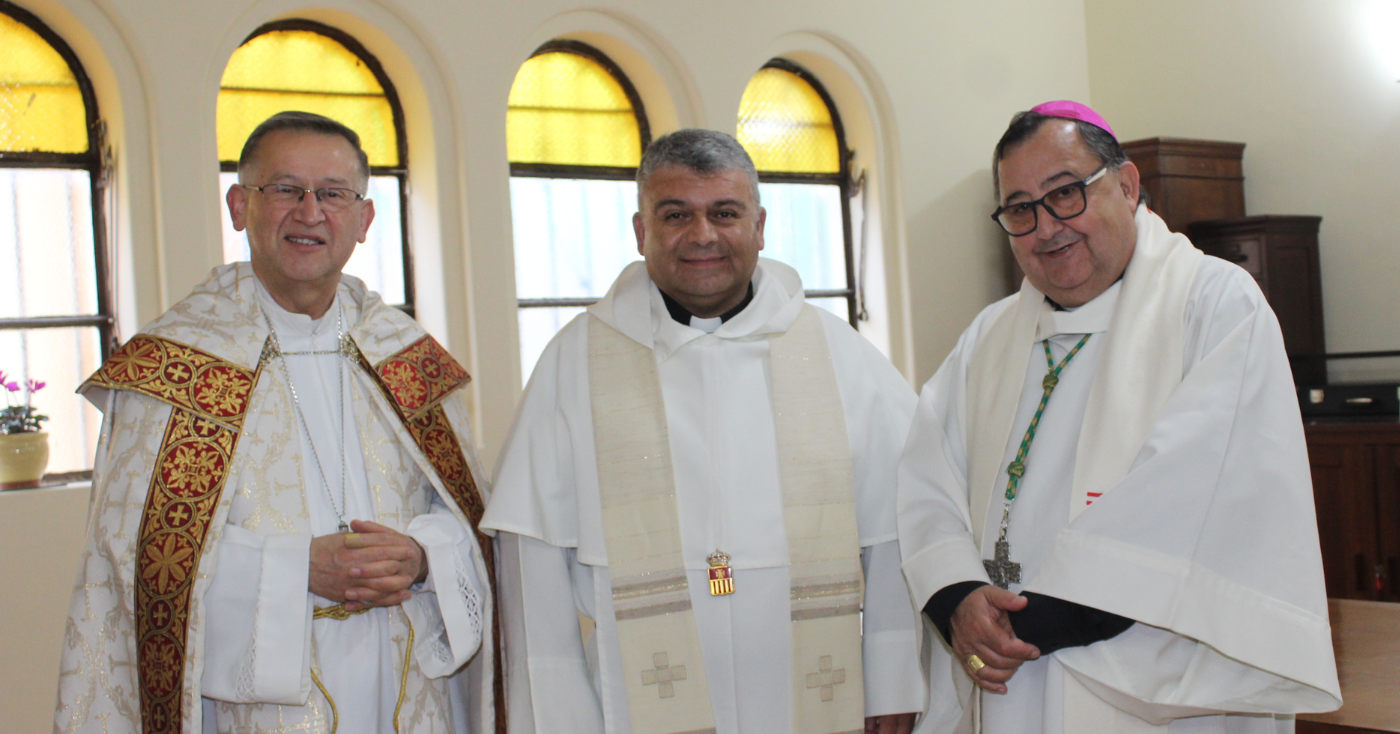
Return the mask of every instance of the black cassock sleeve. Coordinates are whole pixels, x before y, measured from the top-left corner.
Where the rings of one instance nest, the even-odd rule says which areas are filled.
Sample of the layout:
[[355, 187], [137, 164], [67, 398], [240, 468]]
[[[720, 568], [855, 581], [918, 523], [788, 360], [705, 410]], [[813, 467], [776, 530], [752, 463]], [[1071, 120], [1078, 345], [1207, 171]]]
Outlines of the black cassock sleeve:
[[951, 622], [951, 617], [961, 603], [970, 593], [987, 584], [979, 581], [967, 581], [953, 584], [943, 588], [934, 594], [924, 606], [924, 612], [947, 643], [952, 645]]
[[[1067, 647], [1083, 646], [1115, 637], [1134, 625], [1134, 620], [1080, 604], [1032, 592], [1022, 592], [1029, 602], [1023, 610], [1009, 613], [1010, 622], [1018, 638], [1037, 647], [1043, 656]], [[969, 581], [950, 585], [935, 593], [925, 605], [924, 612], [947, 643], [952, 644], [951, 617], [963, 600], [971, 593], [985, 584], [981, 582]]]

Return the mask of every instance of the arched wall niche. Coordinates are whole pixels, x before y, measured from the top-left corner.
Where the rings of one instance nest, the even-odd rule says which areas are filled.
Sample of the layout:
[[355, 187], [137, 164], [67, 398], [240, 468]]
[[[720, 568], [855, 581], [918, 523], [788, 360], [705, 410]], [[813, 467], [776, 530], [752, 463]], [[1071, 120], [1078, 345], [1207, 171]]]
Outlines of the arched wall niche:
[[[912, 337], [909, 315], [907, 265], [899, 191], [898, 145], [893, 110], [886, 92], [873, 68], [850, 46], [838, 40], [806, 32], [784, 35], [768, 45], [753, 68], [754, 73], [771, 58], [782, 57], [808, 69], [821, 81], [841, 116], [848, 148], [854, 153], [851, 168], [853, 177], [866, 176], [866, 201], [863, 207], [853, 201], [853, 209], [862, 208], [867, 224], [854, 230], [858, 269], [861, 265], [862, 229], [864, 233], [864, 284], [869, 320], [860, 323], [860, 331], [888, 357], [911, 382], [914, 376]], [[733, 112], [725, 129], [734, 130]]]
[[114, 164], [106, 211], [118, 337], [128, 338], [146, 321], [155, 316], [162, 308], [157, 288], [146, 288], [140, 274], [161, 272], [163, 260], [156, 225], [151, 135], [147, 113], [147, 91], [139, 59], [132, 54], [124, 33], [103, 10], [89, 0], [20, 0], [16, 3], [39, 18], [73, 49], [93, 85], [100, 116], [107, 124], [107, 143], [112, 151]]
[[[403, 109], [408, 152], [408, 224], [414, 276], [417, 320], [475, 374], [479, 355], [475, 349], [469, 247], [466, 240], [468, 208], [461, 179], [462, 153], [458, 148], [454, 95], [437, 52], [426, 36], [378, 3], [361, 0], [330, 0], [317, 7], [305, 7], [294, 1], [270, 0], [249, 7], [225, 36], [208, 84], [216, 92], [229, 58], [249, 35], [268, 22], [294, 18], [313, 20], [336, 28], [354, 37], [378, 60], [395, 86]], [[478, 420], [476, 382], [469, 385], [474, 420]], [[213, 146], [213, 109], [211, 98], [210, 142]], [[223, 192], [215, 200], [222, 206]], [[210, 161], [217, 157], [210, 147]]]

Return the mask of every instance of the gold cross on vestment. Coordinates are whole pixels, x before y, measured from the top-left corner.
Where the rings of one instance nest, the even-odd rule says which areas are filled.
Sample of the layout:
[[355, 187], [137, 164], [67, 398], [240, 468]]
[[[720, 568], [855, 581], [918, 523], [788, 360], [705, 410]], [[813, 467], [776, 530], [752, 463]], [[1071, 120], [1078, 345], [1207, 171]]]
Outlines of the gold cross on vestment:
[[1009, 589], [1010, 583], [1021, 583], [1021, 564], [1011, 561], [1009, 557], [1009, 541], [1000, 540], [995, 543], [994, 560], [984, 560], [983, 564], [993, 584], [1003, 589]]
[[653, 654], [654, 669], [645, 669], [641, 671], [643, 686], [656, 685], [660, 698], [669, 698], [675, 695], [673, 682], [687, 679], [685, 665], [670, 666], [668, 654], [663, 652]]
[[833, 656], [820, 656], [819, 661], [819, 671], [815, 673], [809, 673], [806, 677], [806, 685], [808, 689], [820, 688], [820, 699], [824, 702], [833, 701], [835, 685], [843, 684], [847, 678], [845, 668], [833, 669]]

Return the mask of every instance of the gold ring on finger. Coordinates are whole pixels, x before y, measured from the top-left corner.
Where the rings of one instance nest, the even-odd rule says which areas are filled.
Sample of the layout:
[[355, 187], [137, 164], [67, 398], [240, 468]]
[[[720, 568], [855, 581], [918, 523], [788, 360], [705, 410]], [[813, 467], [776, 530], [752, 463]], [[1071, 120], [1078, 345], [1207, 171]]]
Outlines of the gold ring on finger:
[[975, 674], [978, 671], [986, 665], [977, 654], [972, 654], [967, 660], [968, 665]]

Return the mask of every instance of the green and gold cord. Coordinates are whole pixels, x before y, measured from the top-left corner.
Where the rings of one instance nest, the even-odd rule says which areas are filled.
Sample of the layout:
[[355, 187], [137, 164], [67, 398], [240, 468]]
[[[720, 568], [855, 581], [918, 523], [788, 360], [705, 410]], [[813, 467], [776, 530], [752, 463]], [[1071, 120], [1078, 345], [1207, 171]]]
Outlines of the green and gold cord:
[[1058, 384], [1060, 374], [1078, 353], [1089, 339], [1091, 335], [1086, 333], [1081, 339], [1057, 365], [1053, 360], [1049, 338], [1043, 341], [1048, 371], [1042, 381], [1043, 394], [1014, 460], [1007, 467], [1008, 483], [1005, 493], [1005, 499], [1008, 505], [1016, 499], [1020, 480], [1026, 471], [1025, 461], [1039, 424], [1051, 396]]

